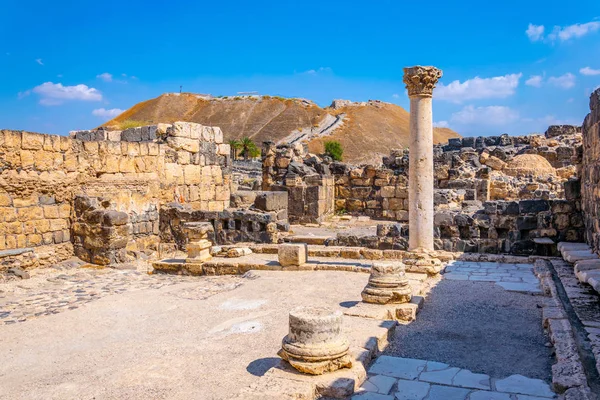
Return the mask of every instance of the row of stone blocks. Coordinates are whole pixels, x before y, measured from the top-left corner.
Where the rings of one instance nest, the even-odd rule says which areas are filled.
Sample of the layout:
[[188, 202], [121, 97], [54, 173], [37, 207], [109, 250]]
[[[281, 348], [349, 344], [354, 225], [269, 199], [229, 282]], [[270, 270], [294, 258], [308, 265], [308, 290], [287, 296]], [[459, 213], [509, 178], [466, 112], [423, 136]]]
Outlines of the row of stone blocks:
[[574, 263], [575, 274], [580, 282], [589, 284], [594, 290], [600, 294], [600, 257], [594, 252], [590, 246], [585, 243], [562, 242], [558, 244], [558, 249], [566, 262]]

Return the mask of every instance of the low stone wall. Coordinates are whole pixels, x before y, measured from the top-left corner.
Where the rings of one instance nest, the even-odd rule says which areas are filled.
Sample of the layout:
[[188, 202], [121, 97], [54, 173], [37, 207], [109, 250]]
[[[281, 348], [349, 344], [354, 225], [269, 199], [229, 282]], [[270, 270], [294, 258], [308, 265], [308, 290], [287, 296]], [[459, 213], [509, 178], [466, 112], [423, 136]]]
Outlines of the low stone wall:
[[183, 231], [183, 223], [192, 222], [209, 221], [213, 226], [214, 232], [209, 233], [209, 239], [214, 243], [222, 245], [243, 242], [270, 243], [277, 243], [279, 239], [279, 232], [289, 230], [289, 225], [284, 213], [277, 211], [268, 211], [241, 209], [228, 209], [217, 212], [194, 210], [187, 206], [179, 204], [171, 204], [160, 209], [160, 238], [163, 243], [175, 243], [180, 250], [184, 250], [187, 243], [187, 238]]
[[590, 98], [590, 113], [585, 117], [582, 129], [583, 135], [583, 161], [581, 175], [581, 185], [582, 207], [585, 218], [585, 240], [596, 252], [600, 252], [600, 89], [596, 89], [592, 94]]
[[[455, 252], [524, 255], [556, 255], [556, 243], [563, 241], [581, 241], [584, 234], [583, 218], [578, 201], [556, 200], [524, 200], [519, 202], [507, 201], [493, 201], [484, 203], [482, 209], [472, 211], [438, 210], [435, 215], [434, 224], [435, 249]], [[336, 246], [358, 246], [381, 249], [407, 250], [409, 229], [408, 224], [386, 224], [378, 225], [377, 236], [359, 236], [339, 234], [335, 240], [331, 240], [326, 244]]]

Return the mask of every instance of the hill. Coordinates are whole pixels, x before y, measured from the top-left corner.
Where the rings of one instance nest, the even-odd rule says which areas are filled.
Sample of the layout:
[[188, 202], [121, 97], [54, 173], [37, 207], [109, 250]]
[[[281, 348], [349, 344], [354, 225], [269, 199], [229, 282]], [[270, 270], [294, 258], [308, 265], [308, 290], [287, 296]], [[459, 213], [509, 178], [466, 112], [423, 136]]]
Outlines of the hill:
[[[137, 104], [112, 120], [102, 125], [116, 129], [122, 129], [131, 126], [163, 122], [170, 123], [180, 120], [221, 127], [226, 140], [237, 139], [247, 136], [253, 139], [258, 145], [267, 140], [278, 142], [308, 142], [310, 151], [317, 153], [323, 152], [323, 142], [330, 140], [338, 140], [344, 148], [344, 161], [355, 162], [381, 161], [380, 156], [389, 154], [390, 149], [408, 146], [409, 134], [409, 113], [401, 107], [393, 104], [376, 101], [354, 103], [342, 100], [335, 100], [330, 107], [321, 108], [313, 102], [305, 99], [287, 99], [279, 97], [264, 96], [216, 98], [211, 96], [187, 93], [163, 95]], [[446, 128], [434, 128], [434, 143], [446, 142], [450, 138], [460, 136], [455, 132]]]

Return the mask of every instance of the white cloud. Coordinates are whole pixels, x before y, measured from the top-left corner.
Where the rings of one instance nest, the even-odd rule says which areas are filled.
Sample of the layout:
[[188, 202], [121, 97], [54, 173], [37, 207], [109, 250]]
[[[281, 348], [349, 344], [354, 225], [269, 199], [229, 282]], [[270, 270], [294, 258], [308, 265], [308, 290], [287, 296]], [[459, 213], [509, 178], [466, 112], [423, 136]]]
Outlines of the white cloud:
[[600, 30], [600, 21], [593, 21], [587, 23], [579, 24], [575, 24], [565, 27], [555, 26], [552, 32], [548, 35], [548, 39], [552, 41], [558, 39], [561, 41], [567, 41], [574, 38], [579, 38], [593, 32]]
[[535, 42], [543, 39], [544, 29], [545, 29], [543, 25], [535, 25], [530, 23], [526, 32], [527, 35], [532, 42]]
[[31, 92], [38, 94], [41, 97], [40, 104], [45, 105], [58, 105], [68, 100], [93, 101], [102, 101], [102, 94], [97, 89], [88, 87], [87, 85], [81, 84], [73, 86], [64, 86], [60, 83], [46, 82], [33, 88]]
[[575, 75], [574, 75], [570, 73], [566, 73], [566, 74], [556, 77], [552, 77], [548, 78], [548, 83], [560, 88], [567, 89], [571, 88], [576, 85], [575, 84]]
[[483, 78], [477, 77], [467, 80], [462, 83], [456, 80], [447, 85], [441, 84], [435, 89], [434, 98], [437, 99], [451, 101], [456, 103], [460, 103], [466, 100], [493, 98], [504, 98], [514, 94], [522, 74], [510, 74], [503, 76], [488, 78]]
[[392, 95], [392, 97], [396, 99], [400, 97], [400, 95], [395, 93], [395, 94]]
[[537, 119], [537, 121], [547, 126], [554, 125], [581, 125], [581, 121], [572, 118], [568, 119], [559, 119], [557, 118], [553, 115], [547, 115], [545, 116]]
[[449, 128], [449, 123], [446, 121], [436, 121], [438, 122], [434, 122], [433, 125], [434, 127], [445, 128]]
[[38, 64], [43, 66], [45, 64], [41, 61], [43, 60], [39, 58], [35, 60]]
[[110, 119], [114, 118], [124, 112], [125, 110], [120, 109], [116, 108], [110, 109], [101, 108], [97, 109], [94, 109], [92, 112], [93, 115], [98, 117]]
[[527, 35], [532, 42], [541, 41], [553, 43], [558, 40], [562, 42], [582, 37], [586, 35], [600, 30], [600, 21], [593, 21], [585, 23], [578, 23], [571, 25], [562, 27], [560, 26], [555, 26], [549, 34], [544, 37], [545, 27], [542, 25], [535, 25], [530, 23], [527, 30], [525, 31]]
[[526, 85], [540, 88], [542, 84], [543, 77], [539, 75], [533, 75], [527, 80], [525, 82]]
[[333, 70], [329, 67], [321, 67], [317, 69], [313, 69], [306, 71], [305, 71], [300, 74], [312, 75], [316, 75], [320, 73], [331, 73], [332, 71]]
[[95, 77], [99, 79], [100, 79], [106, 82], [110, 82], [114, 79], [113, 78], [112, 74], [106, 72], [101, 74], [100, 74]]
[[495, 106], [475, 107], [472, 105], [467, 105], [462, 110], [452, 114], [450, 121], [452, 124], [465, 125], [505, 125], [518, 120], [519, 116], [518, 112], [506, 106]]
[[586, 67], [580, 69], [579, 72], [583, 75], [592, 76], [596, 75], [600, 75], [600, 69], [593, 69], [589, 67], [586, 66]]

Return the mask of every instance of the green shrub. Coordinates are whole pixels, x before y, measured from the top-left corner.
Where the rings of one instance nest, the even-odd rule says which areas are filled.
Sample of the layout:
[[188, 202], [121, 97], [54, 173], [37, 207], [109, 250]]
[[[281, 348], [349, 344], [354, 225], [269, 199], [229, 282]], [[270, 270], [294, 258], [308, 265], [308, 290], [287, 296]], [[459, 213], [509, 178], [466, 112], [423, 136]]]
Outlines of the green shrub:
[[327, 141], [324, 143], [325, 151], [325, 155], [330, 156], [333, 160], [337, 161], [341, 161], [342, 160], [343, 150], [341, 145], [340, 142], [336, 141]]
[[257, 157], [261, 155], [261, 151], [252, 140], [248, 137], [243, 137], [239, 142], [239, 146], [240, 152], [243, 156], [245, 161], [247, 161], [249, 157], [253, 158]]

